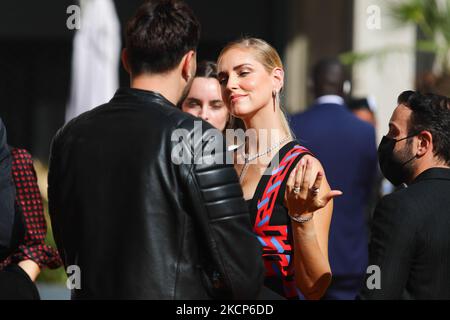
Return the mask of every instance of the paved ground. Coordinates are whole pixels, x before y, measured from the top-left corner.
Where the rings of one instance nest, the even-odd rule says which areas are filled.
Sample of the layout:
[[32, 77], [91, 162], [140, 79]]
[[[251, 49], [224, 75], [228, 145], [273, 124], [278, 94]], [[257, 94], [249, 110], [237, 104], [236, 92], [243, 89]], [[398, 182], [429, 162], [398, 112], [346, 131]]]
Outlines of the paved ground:
[[66, 287], [59, 285], [51, 285], [47, 284], [37, 283], [37, 286], [42, 300], [70, 300], [70, 289], [69, 291]]

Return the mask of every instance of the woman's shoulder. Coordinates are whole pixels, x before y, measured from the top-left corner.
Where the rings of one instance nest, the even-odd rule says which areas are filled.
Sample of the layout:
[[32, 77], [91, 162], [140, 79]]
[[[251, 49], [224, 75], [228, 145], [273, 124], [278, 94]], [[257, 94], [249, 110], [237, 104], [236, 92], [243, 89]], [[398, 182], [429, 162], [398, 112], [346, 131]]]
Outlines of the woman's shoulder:
[[291, 151], [295, 153], [295, 154], [302, 155], [302, 158], [307, 159], [309, 159], [313, 161], [319, 161], [311, 150], [304, 146], [296, 140], [293, 140], [291, 144]]
[[313, 168], [317, 171], [322, 171], [323, 173], [324, 169], [323, 166], [320, 161], [315, 155], [313, 151], [302, 145], [299, 141], [295, 140], [294, 139], [293, 149], [296, 149], [300, 151], [302, 155], [302, 159], [310, 161], [313, 165]]
[[14, 147], [10, 147], [11, 153], [13, 157], [14, 158], [27, 159], [31, 159], [32, 157], [30, 153], [25, 149], [18, 148]]
[[30, 153], [27, 150], [13, 147], [11, 147], [11, 154], [13, 161], [13, 171], [17, 170], [23, 167], [24, 166], [29, 166], [33, 164], [32, 157]]

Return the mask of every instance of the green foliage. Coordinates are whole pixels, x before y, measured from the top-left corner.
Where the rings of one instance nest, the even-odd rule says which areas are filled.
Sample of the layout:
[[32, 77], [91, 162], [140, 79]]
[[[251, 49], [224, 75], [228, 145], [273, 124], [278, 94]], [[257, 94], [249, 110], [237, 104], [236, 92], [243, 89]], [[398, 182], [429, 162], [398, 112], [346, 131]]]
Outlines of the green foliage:
[[398, 3], [395, 3], [390, 6], [390, 10], [394, 18], [401, 23], [412, 23], [417, 26], [425, 37], [425, 40], [418, 40], [416, 51], [429, 52], [435, 53], [435, 60], [440, 66], [439, 70], [444, 73], [450, 73], [450, 66], [448, 58], [450, 51], [450, 0], [411, 0]]
[[418, 26], [429, 41], [434, 39], [439, 32], [443, 34], [448, 44], [450, 41], [450, 21], [448, 18], [450, 15], [450, 0], [411, 0], [398, 3], [395, 3], [390, 6], [390, 10], [394, 18], [398, 21], [404, 23], [412, 23]]
[[347, 52], [340, 55], [339, 56], [340, 61], [344, 64], [349, 65], [360, 63], [374, 58], [378, 59], [381, 64], [385, 58], [389, 55], [393, 53], [400, 53], [409, 52], [410, 48], [403, 46], [387, 46], [379, 49], [362, 52]]
[[[399, 26], [407, 24], [413, 24], [420, 30], [425, 38], [417, 41], [415, 50], [419, 52], [435, 53], [435, 61], [440, 67], [443, 73], [450, 73], [450, 63], [449, 59], [450, 53], [450, 0], [406, 0], [404, 1], [393, 1], [388, 4], [389, 15], [396, 21]], [[362, 62], [375, 57], [382, 58], [390, 53], [401, 52], [409, 48], [391, 47], [386, 47], [381, 49], [373, 50], [366, 52], [352, 52], [341, 55], [342, 63], [351, 64]]]

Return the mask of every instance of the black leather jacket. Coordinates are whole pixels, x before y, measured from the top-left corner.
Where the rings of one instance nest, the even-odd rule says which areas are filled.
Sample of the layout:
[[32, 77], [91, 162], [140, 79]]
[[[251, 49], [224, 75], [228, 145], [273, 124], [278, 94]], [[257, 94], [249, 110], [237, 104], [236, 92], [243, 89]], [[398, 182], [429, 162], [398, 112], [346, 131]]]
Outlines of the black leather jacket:
[[[252, 232], [248, 212], [236, 174], [231, 165], [205, 164], [209, 153], [203, 153], [215, 141], [211, 137], [218, 132], [202, 120], [202, 130], [193, 125], [196, 118], [182, 112], [158, 93], [134, 89], [119, 89], [114, 98], [108, 103], [82, 115], [70, 122], [57, 133], [52, 144], [49, 178], [49, 204], [55, 240], [66, 266], [77, 265], [80, 269], [81, 288], [71, 291], [74, 299], [208, 299], [212, 298], [251, 299], [256, 297], [262, 285], [264, 274], [260, 245]], [[192, 139], [182, 144], [198, 162], [187, 164], [174, 164], [172, 157], [180, 141], [172, 141], [174, 129], [183, 129], [190, 139], [199, 134], [202, 139]], [[69, 273], [72, 285], [77, 285], [76, 273]], [[221, 143], [221, 154], [225, 146]]]

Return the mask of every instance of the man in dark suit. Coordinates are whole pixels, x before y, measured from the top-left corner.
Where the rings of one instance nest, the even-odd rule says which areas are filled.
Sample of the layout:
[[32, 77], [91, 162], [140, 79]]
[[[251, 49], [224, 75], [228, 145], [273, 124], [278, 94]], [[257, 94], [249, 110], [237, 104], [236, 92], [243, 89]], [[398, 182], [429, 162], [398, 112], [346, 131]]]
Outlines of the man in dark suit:
[[319, 62], [313, 70], [314, 90], [316, 102], [310, 109], [302, 114], [294, 115], [291, 120], [293, 130], [300, 142], [312, 151], [322, 163], [332, 188], [342, 190], [344, 195], [335, 200], [330, 232], [329, 247], [330, 262], [334, 280], [323, 299], [354, 299], [359, 291], [365, 277], [368, 257], [368, 242], [367, 225], [365, 210], [370, 196], [377, 165], [375, 131], [372, 126], [360, 120], [349, 111], [344, 102], [343, 95], [343, 90], [345, 75], [343, 66], [336, 59], [327, 59]]
[[384, 137], [379, 147], [380, 167], [385, 177], [397, 186], [405, 182], [408, 186], [385, 197], [379, 202], [374, 214], [369, 259], [373, 272], [367, 279], [366, 284], [361, 294], [362, 299], [450, 299], [450, 121], [450, 102], [448, 98], [435, 95], [423, 95], [410, 91], [401, 94], [398, 100], [398, 106], [391, 117], [388, 136]]
[[14, 207], [15, 191], [11, 174], [11, 157], [8, 145], [6, 139], [6, 130], [1, 119], [0, 120], [0, 261], [7, 257], [11, 249], [11, 238], [13, 233], [14, 217]]

